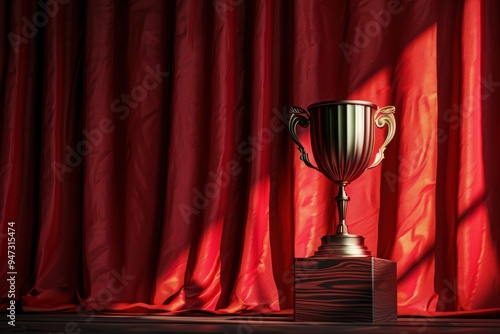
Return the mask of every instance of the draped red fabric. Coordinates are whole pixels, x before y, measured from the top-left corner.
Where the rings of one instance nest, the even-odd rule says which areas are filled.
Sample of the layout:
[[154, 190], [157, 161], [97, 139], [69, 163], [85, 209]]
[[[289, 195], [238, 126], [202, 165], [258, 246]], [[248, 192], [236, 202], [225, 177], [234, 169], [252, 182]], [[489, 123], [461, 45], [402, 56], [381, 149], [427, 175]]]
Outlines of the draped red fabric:
[[[360, 99], [396, 107], [397, 132], [381, 166], [367, 172], [345, 189], [350, 197], [347, 218], [351, 233], [363, 235], [373, 255], [398, 262], [398, 315], [500, 314], [500, 152], [500, 63], [500, 3], [496, 1], [421, 1], [399, 0], [347, 1], [194, 0], [180, 1], [47, 0], [49, 1], [0, 1], [0, 260], [0, 303], [4, 312], [13, 299], [21, 311], [110, 312], [290, 312], [293, 308], [293, 258], [311, 256], [325, 234], [330, 233], [337, 220], [334, 199], [337, 189], [326, 177], [304, 165], [287, 131], [288, 107], [338, 99]], [[302, 130], [299, 138], [310, 151], [309, 130]], [[377, 129], [376, 147], [380, 146], [386, 133]]]

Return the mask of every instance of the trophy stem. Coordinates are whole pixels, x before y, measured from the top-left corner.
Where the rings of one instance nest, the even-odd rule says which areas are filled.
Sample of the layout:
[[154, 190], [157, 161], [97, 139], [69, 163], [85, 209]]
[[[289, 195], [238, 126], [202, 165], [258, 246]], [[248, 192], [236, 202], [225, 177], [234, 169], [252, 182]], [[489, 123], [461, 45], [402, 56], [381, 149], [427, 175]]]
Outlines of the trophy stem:
[[343, 183], [339, 184], [339, 191], [337, 197], [335, 197], [336, 202], [337, 201], [339, 216], [339, 223], [336, 230], [336, 234], [349, 234], [347, 225], [346, 224], [346, 220], [347, 202], [349, 201], [349, 197], [347, 195], [345, 191], [345, 187], [347, 183]]
[[339, 191], [335, 199], [337, 201], [339, 214], [339, 223], [337, 227], [335, 235], [327, 235], [323, 236], [321, 245], [315, 253], [313, 257], [360, 257], [371, 256], [370, 252], [364, 244], [364, 237], [357, 235], [349, 234], [347, 225], [346, 224], [346, 215], [347, 203], [350, 199], [345, 192], [345, 187], [349, 182], [338, 183]]

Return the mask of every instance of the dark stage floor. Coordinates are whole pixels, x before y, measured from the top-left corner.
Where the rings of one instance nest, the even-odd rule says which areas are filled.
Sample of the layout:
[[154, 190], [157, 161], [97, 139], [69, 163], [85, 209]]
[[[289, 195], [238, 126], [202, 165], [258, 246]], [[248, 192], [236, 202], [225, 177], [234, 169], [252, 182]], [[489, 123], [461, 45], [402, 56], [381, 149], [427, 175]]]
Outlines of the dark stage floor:
[[16, 327], [12, 327], [7, 324], [6, 317], [0, 324], [0, 333], [90, 333], [236, 333], [240, 334], [269, 333], [382, 333], [386, 334], [395, 333], [401, 334], [424, 333], [500, 333], [500, 319], [412, 318], [400, 318], [397, 322], [376, 324], [294, 322], [290, 317], [280, 316], [251, 316], [247, 317], [225, 316], [110, 316], [98, 316], [91, 318], [72, 315], [38, 314], [17, 314], [16, 319]]

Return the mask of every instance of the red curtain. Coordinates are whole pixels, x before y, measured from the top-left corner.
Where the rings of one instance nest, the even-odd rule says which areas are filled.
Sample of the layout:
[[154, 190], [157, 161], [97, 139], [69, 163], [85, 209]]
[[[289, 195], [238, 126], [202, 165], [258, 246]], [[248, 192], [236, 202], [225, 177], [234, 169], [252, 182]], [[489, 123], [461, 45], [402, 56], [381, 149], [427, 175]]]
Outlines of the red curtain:
[[[268, 1], [221, 0], [209, 1], [87, 1], [51, 0], [47, 1], [0, 1], [0, 44], [0, 228], [0, 296], [3, 311], [13, 298], [22, 311], [120, 311], [127, 312], [204, 311], [223, 313], [245, 311], [272, 312], [293, 309], [293, 258], [310, 256], [336, 222], [335, 187], [323, 175], [303, 165], [287, 131], [287, 107], [337, 99], [361, 99], [396, 107], [397, 133], [381, 166], [367, 172], [345, 189], [351, 198], [347, 216], [350, 232], [363, 235], [372, 254], [398, 262], [398, 313], [404, 315], [500, 312], [500, 149], [500, 64], [500, 3], [496, 1]], [[10, 284], [3, 284], [16, 271], [14, 298]], [[301, 140], [311, 149], [307, 130], [301, 132]], [[381, 145], [385, 132], [379, 130], [376, 145]]]

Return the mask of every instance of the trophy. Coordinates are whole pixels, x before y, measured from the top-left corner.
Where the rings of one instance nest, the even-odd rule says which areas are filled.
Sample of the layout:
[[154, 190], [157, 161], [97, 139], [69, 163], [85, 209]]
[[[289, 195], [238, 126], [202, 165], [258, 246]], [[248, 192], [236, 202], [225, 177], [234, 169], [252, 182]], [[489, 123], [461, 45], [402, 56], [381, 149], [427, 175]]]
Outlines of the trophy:
[[[312, 104], [306, 110], [296, 107], [290, 107], [289, 131], [292, 139], [298, 146], [300, 158], [308, 167], [318, 170], [339, 187], [338, 194], [335, 198], [337, 202], [339, 220], [335, 234], [322, 236], [321, 245], [312, 257], [296, 260], [295, 269], [295, 319], [317, 321], [364, 321], [373, 322], [395, 320], [396, 314], [396, 263], [388, 260], [372, 257], [370, 252], [364, 244], [364, 238], [358, 235], [350, 234], [346, 222], [347, 203], [349, 199], [344, 188], [367, 170], [377, 166], [383, 160], [386, 147], [394, 137], [396, 126], [394, 115], [395, 107], [391, 106], [379, 108], [373, 103], [357, 100], [338, 100]], [[310, 125], [311, 145], [316, 166], [311, 163], [304, 147], [300, 142], [296, 131], [297, 125], [305, 128]], [[369, 165], [374, 149], [375, 124], [379, 128], [388, 125], [388, 133], [373, 162]]]

